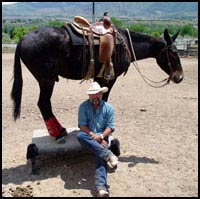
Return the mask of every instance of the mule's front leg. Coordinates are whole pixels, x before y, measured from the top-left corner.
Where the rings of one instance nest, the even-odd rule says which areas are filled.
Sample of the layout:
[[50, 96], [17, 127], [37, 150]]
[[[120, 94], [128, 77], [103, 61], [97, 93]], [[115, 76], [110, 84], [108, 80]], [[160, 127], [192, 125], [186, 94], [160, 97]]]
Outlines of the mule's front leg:
[[54, 115], [52, 115], [48, 120], [44, 120], [49, 133], [52, 137], [55, 137], [55, 139], [58, 143], [62, 143], [66, 140], [64, 140], [64, 136], [67, 136], [67, 132], [66, 130], [60, 123]]
[[64, 138], [63, 140], [64, 136], [67, 136], [67, 131], [66, 130], [60, 123], [54, 115], [53, 116], [52, 118], [56, 127], [59, 131], [59, 135], [56, 136], [56, 140], [58, 143], [65, 142]]
[[64, 136], [68, 135], [66, 130], [60, 123], [54, 115], [52, 111], [51, 103], [50, 99], [52, 95], [54, 85], [54, 81], [53, 83], [41, 82], [43, 83], [39, 83], [40, 87], [40, 96], [38, 102], [38, 106], [40, 110], [47, 128], [50, 136], [55, 137], [55, 139], [58, 143], [62, 143], [65, 142]]

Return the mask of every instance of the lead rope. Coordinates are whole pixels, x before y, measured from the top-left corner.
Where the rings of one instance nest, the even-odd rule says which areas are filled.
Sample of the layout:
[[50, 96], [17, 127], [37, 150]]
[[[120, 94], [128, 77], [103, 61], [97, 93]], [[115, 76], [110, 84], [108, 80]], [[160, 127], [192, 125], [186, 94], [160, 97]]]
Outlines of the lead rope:
[[[128, 33], [130, 43], [131, 47], [132, 55], [133, 53], [134, 61], [131, 63], [133, 63], [137, 71], [138, 71], [142, 78], [147, 84], [148, 85], [155, 88], [160, 88], [166, 86], [168, 83], [169, 85], [170, 79], [170, 75], [169, 77], [162, 80], [158, 82], [151, 80], [141, 73], [141, 72], [137, 63], [137, 61], [133, 47], [132, 43], [132, 39], [131, 39], [129, 30], [127, 29], [126, 29]], [[163, 84], [156, 86], [150, 83], [158, 84], [163, 83]], [[167, 55], [168, 57], [168, 54]]]

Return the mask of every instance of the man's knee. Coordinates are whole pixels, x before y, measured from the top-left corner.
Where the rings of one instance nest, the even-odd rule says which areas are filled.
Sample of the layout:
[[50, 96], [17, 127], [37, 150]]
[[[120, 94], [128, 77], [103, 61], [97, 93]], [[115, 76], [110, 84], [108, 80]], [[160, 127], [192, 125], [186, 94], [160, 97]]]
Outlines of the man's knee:
[[84, 140], [84, 139], [87, 134], [85, 132], [79, 131], [77, 134], [77, 138], [79, 142], [83, 140]]

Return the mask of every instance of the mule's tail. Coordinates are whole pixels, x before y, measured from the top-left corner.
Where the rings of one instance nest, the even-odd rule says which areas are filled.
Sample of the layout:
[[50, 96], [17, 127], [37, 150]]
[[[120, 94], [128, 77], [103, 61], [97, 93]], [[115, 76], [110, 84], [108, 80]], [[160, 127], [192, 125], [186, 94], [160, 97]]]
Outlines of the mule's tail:
[[20, 59], [20, 42], [18, 42], [15, 53], [14, 65], [13, 74], [13, 84], [11, 92], [11, 97], [13, 101], [13, 115], [15, 122], [17, 118], [20, 117], [21, 102], [22, 92], [23, 81], [22, 77], [22, 73]]

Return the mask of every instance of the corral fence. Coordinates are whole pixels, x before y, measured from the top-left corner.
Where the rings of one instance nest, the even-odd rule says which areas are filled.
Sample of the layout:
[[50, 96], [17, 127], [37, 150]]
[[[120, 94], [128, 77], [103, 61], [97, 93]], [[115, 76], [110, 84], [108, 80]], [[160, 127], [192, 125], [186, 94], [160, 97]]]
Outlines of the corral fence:
[[[176, 46], [178, 50], [180, 56], [185, 56], [183, 57], [192, 56], [198, 57], [198, 40], [178, 40], [177, 38], [176, 42]], [[16, 44], [2, 44], [2, 52], [14, 52], [16, 47]]]
[[177, 38], [176, 45], [176, 46], [178, 50], [180, 56], [185, 56], [185, 57], [189, 56], [193, 56], [198, 57], [198, 40], [185, 39], [179, 40]]
[[10, 53], [15, 52], [16, 44], [2, 44], [2, 52], [5, 53]]

